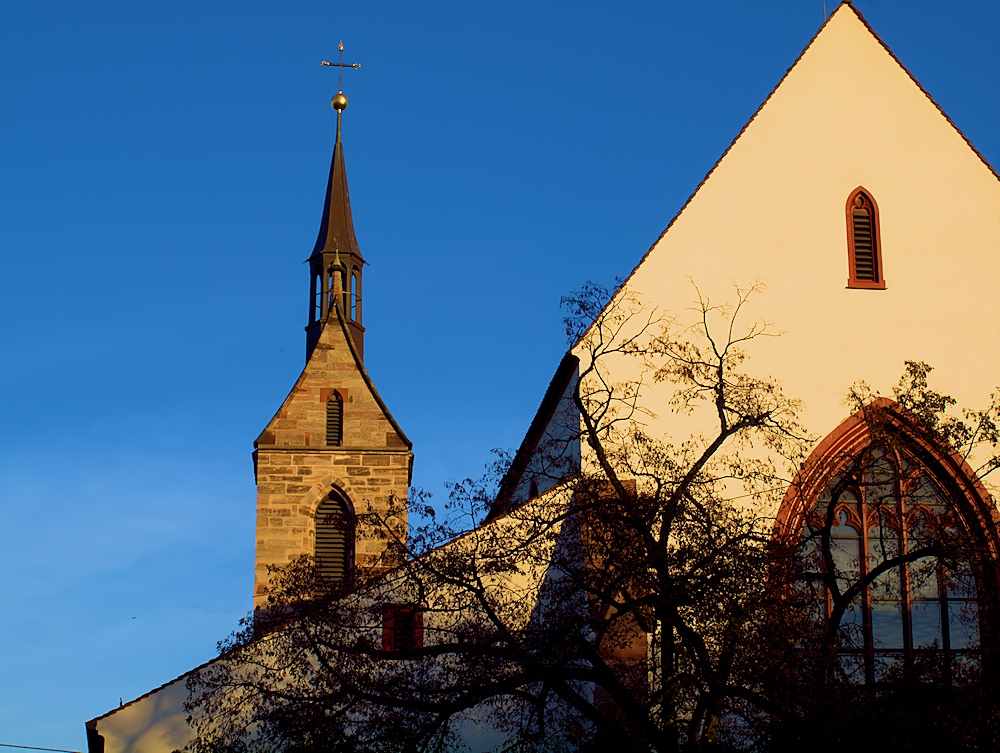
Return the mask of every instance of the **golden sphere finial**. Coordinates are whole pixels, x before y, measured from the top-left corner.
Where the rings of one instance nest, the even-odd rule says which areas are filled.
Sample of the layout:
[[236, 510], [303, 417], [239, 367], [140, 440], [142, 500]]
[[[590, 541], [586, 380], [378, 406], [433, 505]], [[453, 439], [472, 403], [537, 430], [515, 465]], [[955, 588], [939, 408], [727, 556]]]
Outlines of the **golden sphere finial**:
[[345, 110], [348, 104], [348, 99], [342, 92], [338, 92], [331, 100], [331, 107], [339, 112]]

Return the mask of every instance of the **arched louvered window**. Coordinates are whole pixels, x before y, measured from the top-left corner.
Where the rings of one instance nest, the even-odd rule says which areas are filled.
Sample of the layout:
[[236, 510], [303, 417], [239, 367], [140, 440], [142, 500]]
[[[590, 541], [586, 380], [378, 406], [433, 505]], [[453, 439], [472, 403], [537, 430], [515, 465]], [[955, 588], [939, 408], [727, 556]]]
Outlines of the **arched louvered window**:
[[343, 399], [339, 392], [335, 391], [331, 393], [326, 405], [326, 446], [341, 446], [343, 442]]
[[349, 503], [336, 492], [325, 499], [318, 507], [315, 518], [315, 560], [320, 572], [324, 579], [332, 583], [341, 583], [350, 578], [353, 567], [354, 555], [354, 519]]
[[846, 210], [847, 217], [849, 269], [848, 288], [886, 289], [882, 270], [881, 247], [877, 206], [869, 193], [860, 187], [850, 194]]

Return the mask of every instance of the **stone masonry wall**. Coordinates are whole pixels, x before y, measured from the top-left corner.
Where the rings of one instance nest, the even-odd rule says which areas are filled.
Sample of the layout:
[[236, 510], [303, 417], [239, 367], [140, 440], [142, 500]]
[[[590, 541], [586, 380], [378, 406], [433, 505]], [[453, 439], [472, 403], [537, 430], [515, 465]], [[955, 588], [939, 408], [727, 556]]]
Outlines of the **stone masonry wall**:
[[[304, 554], [313, 555], [315, 543], [315, 513], [318, 506], [335, 488], [348, 498], [357, 514], [388, 509], [390, 499], [405, 500], [408, 491], [412, 459], [411, 446], [379, 400], [348, 341], [348, 335], [339, 321], [331, 317], [302, 373], [286, 400], [256, 442], [257, 522], [254, 607], [263, 605], [268, 591], [268, 566], [283, 566]], [[326, 447], [326, 402], [335, 389], [343, 398], [343, 439], [341, 447]], [[364, 538], [360, 532], [355, 544], [355, 565], [364, 566], [376, 561], [387, 545], [384, 539]]]

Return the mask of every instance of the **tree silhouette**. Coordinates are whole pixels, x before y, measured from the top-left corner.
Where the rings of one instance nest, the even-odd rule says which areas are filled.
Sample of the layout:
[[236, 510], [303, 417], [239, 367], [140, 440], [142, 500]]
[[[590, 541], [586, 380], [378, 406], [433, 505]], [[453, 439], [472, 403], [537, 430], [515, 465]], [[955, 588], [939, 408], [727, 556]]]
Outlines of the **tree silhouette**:
[[[384, 559], [356, 572], [352, 582], [331, 585], [308, 557], [275, 574], [270, 604], [221, 646], [221, 656], [189, 679], [191, 723], [198, 734], [192, 750], [455, 750], [465, 741], [500, 750], [710, 750], [792, 748], [807, 743], [811, 727], [839, 739], [868, 729], [887, 708], [951, 710], [940, 729], [961, 725], [972, 709], [993, 709], [996, 671], [985, 647], [995, 621], [996, 526], [971, 524], [973, 512], [946, 495], [979, 500], [978, 516], [992, 515], [992, 499], [982, 480], [997, 466], [998, 404], [956, 420], [945, 415], [954, 401], [929, 389], [925, 364], [911, 363], [890, 402], [859, 383], [849, 395], [858, 442], [806, 459], [816, 442], [799, 423], [800, 406], [775, 379], [752, 375], [747, 360], [756, 341], [777, 335], [766, 321], [743, 322], [745, 304], [762, 286], [737, 289], [732, 305], [716, 306], [696, 291], [694, 325], [648, 306], [636, 295], [590, 285], [564, 300], [576, 374], [560, 406], [562, 427], [539, 442], [521, 468], [545, 475], [543, 492], [526, 499], [510, 491], [525, 485], [502, 456], [483, 479], [456, 482], [440, 515], [418, 491], [383, 514], [360, 513], [357, 528], [390, 540]], [[967, 607], [968, 631], [958, 640], [959, 615], [948, 643], [915, 646], [913, 624], [924, 602], [948, 610], [949, 598]], [[670, 409], [699, 422], [700, 430], [682, 438], [650, 436], [645, 391], [659, 385], [672, 388]], [[882, 603], [909, 605], [898, 616], [910, 636], [901, 653], [874, 644]], [[880, 535], [864, 530], [853, 556], [845, 548], [845, 513], [881, 521]], [[941, 483], [942, 463], [962, 469], [967, 489]], [[404, 536], [400, 522], [407, 505], [426, 521]], [[899, 710], [882, 731], [922, 726]], [[973, 745], [987, 734], [968, 729], [949, 743]], [[917, 603], [932, 581], [940, 596]]]

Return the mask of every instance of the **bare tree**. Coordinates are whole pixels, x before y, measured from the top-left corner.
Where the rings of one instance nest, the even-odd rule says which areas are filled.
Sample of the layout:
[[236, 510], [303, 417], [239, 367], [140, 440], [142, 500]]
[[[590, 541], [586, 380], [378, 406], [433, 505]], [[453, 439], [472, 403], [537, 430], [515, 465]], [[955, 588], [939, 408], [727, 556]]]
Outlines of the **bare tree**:
[[[766, 321], [742, 322], [747, 301], [762, 290], [756, 283], [719, 307], [697, 292], [693, 325], [647, 306], [634, 294], [589, 285], [563, 302], [579, 371], [568, 395], [576, 428], [536, 447], [536, 467], [560, 472], [562, 481], [526, 502], [497, 502], [507, 465], [502, 459], [483, 480], [457, 482], [441, 516], [417, 493], [409, 502], [427, 521], [403, 538], [394, 515], [361, 514], [358, 528], [390, 539], [394, 569], [381, 562], [339, 587], [324, 582], [311, 562], [303, 560], [280, 573], [268, 609], [222, 645], [221, 657], [191, 677], [189, 711], [198, 735], [193, 750], [450, 750], [477, 734], [479, 746], [512, 751], [584, 750], [659, 751], [765, 748], [800, 740], [803, 723], [819, 713], [824, 688], [852, 690], [839, 696], [853, 703], [876, 681], [872, 631], [873, 597], [894, 570], [900, 574], [897, 601], [914, 592], [909, 569], [927, 561], [934, 573], [953, 572], [982, 584], [995, 551], [943, 516], [932, 525], [926, 514], [904, 546], [884, 535], [852, 559], [841, 551], [840, 518], [847, 496], [860, 494], [876, 519], [912, 492], [921, 458], [892, 444], [902, 421], [967, 460], [985, 445], [994, 448], [974, 477], [996, 468], [997, 407], [956, 420], [941, 417], [950, 402], [926, 386], [927, 366], [910, 365], [892, 407], [859, 384], [851, 398], [868, 433], [865, 447], [838, 455], [821, 474], [804, 461], [813, 441], [799, 424], [800, 405], [774, 379], [755, 376], [746, 367], [755, 340], [776, 335]], [[671, 391], [671, 409], [699, 421], [700, 430], [678, 439], [647, 433], [656, 417], [642, 397], [652, 388]], [[948, 657], [978, 657], [980, 678], [987, 668], [977, 647], [948, 645]], [[914, 653], [911, 647], [899, 671], [909, 672], [935, 649]], [[795, 514], [775, 524], [774, 511], [799, 495]], [[584, 445], [581, 467], [572, 468], [566, 446]], [[889, 452], [897, 452], [890, 480], [878, 469]], [[862, 661], [862, 676], [851, 675], [850, 660]], [[862, 603], [860, 624], [846, 619]]]
[[792, 513], [779, 523], [779, 534], [791, 548], [798, 539], [799, 556], [790, 559], [781, 579], [797, 584], [794, 597], [817, 614], [802, 636], [808, 636], [796, 657], [796, 674], [776, 686], [774, 696], [783, 696], [786, 723], [775, 748], [799, 749], [804, 742], [819, 739], [832, 750], [857, 739], [902, 750], [958, 750], [995, 749], [1000, 743], [998, 677], [995, 652], [1000, 542], [991, 474], [998, 468], [999, 394], [984, 411], [963, 410], [961, 418], [947, 413], [956, 400], [929, 387], [930, 365], [908, 361], [890, 400], [859, 381], [848, 394], [847, 403], [855, 412], [827, 453], [816, 451], [785, 495]]

